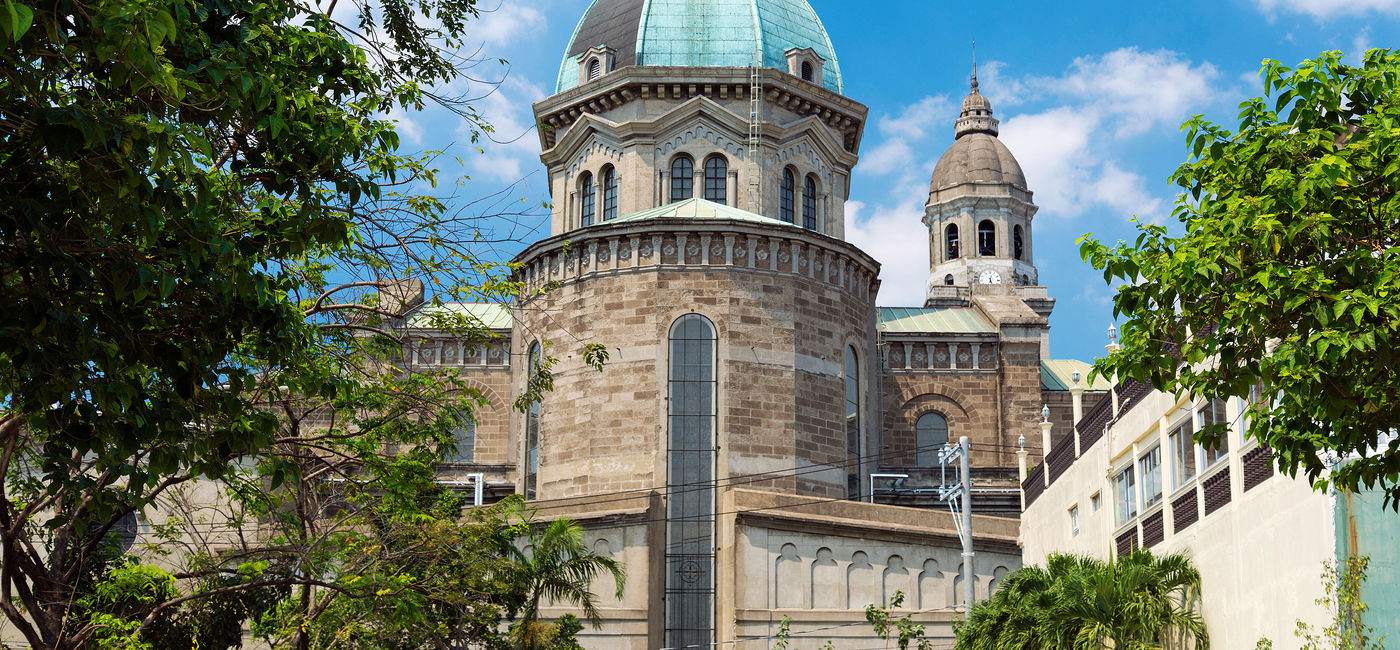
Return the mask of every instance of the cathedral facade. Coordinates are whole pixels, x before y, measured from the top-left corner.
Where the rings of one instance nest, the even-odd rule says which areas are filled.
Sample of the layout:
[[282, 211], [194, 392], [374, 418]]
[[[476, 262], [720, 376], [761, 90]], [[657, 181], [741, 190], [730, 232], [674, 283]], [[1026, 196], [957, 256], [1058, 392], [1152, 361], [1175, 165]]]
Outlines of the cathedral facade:
[[[929, 232], [930, 270], [922, 306], [878, 307], [880, 261], [844, 240], [845, 210], [867, 116], [867, 108], [844, 93], [837, 55], [817, 15], [805, 0], [595, 0], [579, 22], [561, 64], [555, 94], [534, 105], [553, 203], [549, 234], [515, 258], [525, 290], [512, 305], [422, 304], [408, 318], [410, 365], [457, 368], [486, 399], [447, 473], [485, 477], [488, 498], [524, 493], [541, 519], [569, 516], [586, 526], [593, 549], [625, 561], [629, 580], [620, 600], [600, 583], [605, 628], [585, 631], [587, 647], [654, 649], [765, 641], [788, 616], [795, 647], [866, 648], [872, 639], [862, 609], [903, 592], [904, 606], [937, 637], [948, 637], [962, 597], [963, 563], [970, 560], [978, 599], [1019, 564], [1017, 450], [1038, 451], [1104, 394], [1087, 383], [1088, 365], [1048, 359], [1048, 317], [1054, 305], [1033, 264], [1033, 197], [1015, 157], [997, 138], [997, 119], [975, 83], [953, 122], [955, 140], [933, 170], [924, 220]], [[946, 474], [939, 451], [964, 435], [972, 442], [974, 557], [965, 557], [948, 507], [936, 497]], [[500, 335], [484, 344], [463, 343], [427, 326], [438, 309], [468, 315]], [[553, 389], [522, 412], [510, 408], [543, 358], [553, 358]], [[605, 345], [609, 359], [600, 373], [583, 361], [586, 343]]]

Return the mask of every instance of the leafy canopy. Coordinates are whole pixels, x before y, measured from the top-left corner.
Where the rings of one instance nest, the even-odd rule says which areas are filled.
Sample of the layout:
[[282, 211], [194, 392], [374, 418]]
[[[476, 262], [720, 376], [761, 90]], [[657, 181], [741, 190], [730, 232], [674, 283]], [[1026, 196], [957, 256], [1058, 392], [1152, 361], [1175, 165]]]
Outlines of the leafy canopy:
[[[1122, 349], [1100, 361], [1097, 371], [1147, 381], [1162, 390], [1208, 397], [1251, 399], [1247, 435], [1270, 447], [1287, 473], [1303, 472], [1318, 488], [1329, 484], [1348, 489], [1383, 486], [1392, 508], [1400, 497], [1400, 439], [1389, 435], [1400, 421], [1400, 157], [1400, 53], [1370, 49], [1359, 67], [1343, 63], [1341, 52], [1326, 52], [1291, 69], [1269, 59], [1262, 67], [1265, 95], [1241, 103], [1237, 133], [1197, 116], [1184, 123], [1190, 155], [1171, 177], [1182, 190], [1173, 213], [1185, 232], [1175, 236], [1166, 227], [1140, 223], [1137, 241], [1107, 246], [1088, 235], [1081, 239], [1081, 255], [1111, 282], [1122, 282], [1114, 298], [1115, 315], [1123, 316]], [[1198, 432], [1198, 441], [1218, 446], [1227, 422]]]

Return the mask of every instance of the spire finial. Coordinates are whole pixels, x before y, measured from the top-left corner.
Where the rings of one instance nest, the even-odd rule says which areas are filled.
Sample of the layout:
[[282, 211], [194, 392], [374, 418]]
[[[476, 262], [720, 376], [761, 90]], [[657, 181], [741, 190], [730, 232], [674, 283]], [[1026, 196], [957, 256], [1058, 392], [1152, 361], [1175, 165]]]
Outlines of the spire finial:
[[973, 92], [977, 92], [978, 88], [977, 72], [976, 53], [975, 41], [972, 41], [972, 48], [973, 68], [971, 86]]

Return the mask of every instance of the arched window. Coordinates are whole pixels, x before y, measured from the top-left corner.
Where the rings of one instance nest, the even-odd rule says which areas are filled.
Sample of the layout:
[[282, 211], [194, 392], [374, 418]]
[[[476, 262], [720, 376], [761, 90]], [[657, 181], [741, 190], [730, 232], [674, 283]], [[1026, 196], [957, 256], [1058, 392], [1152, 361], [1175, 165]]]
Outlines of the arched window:
[[945, 228], [946, 254], [946, 260], [958, 259], [959, 255], [959, 236], [957, 224], [950, 224]]
[[951, 273], [944, 276], [944, 284], [950, 286], [954, 284], [954, 277]]
[[722, 204], [727, 204], [727, 160], [721, 156], [712, 156], [704, 162], [704, 199]]
[[665, 645], [672, 647], [708, 646], [711, 642], [714, 576], [714, 488], [716, 389], [715, 373], [717, 338], [713, 324], [701, 314], [687, 314], [676, 320], [669, 333], [669, 375], [667, 399], [668, 430], [667, 441], [667, 527], [665, 595]]
[[809, 175], [805, 179], [804, 183], [802, 204], [803, 222], [803, 227], [810, 230], [817, 230], [817, 222], [816, 183], [813, 177]]
[[847, 461], [848, 473], [847, 478], [848, 498], [860, 499], [860, 484], [859, 480], [861, 455], [860, 371], [858, 364], [858, 358], [854, 346], [848, 346], [846, 350], [845, 367]]
[[978, 224], [978, 256], [996, 256], [995, 227], [991, 220], [984, 220]]
[[617, 187], [615, 171], [613, 167], [609, 166], [602, 171], [602, 220], [607, 221], [617, 217]]
[[588, 80], [591, 81], [597, 79], [601, 73], [601, 62], [597, 59], [593, 59], [588, 66]]
[[594, 188], [593, 179], [590, 173], [585, 172], [582, 176], [580, 183], [580, 225], [585, 226], [592, 225], [595, 216], [594, 209], [595, 209]]
[[[540, 404], [538, 399], [530, 402], [526, 415], [525, 430], [526, 461], [525, 465], [525, 495], [527, 499], [533, 499], [536, 495], [539, 460], [539, 426]], [[528, 353], [526, 370], [527, 374], [526, 380], [527, 388], [533, 383], [539, 367], [541, 350], [539, 342], [531, 343]]]
[[794, 223], [795, 179], [793, 172], [790, 168], [785, 168], [783, 171], [782, 181], [780, 189], [780, 218], [787, 223]]
[[670, 202], [678, 201], [692, 198], [694, 181], [694, 163], [688, 156], [679, 156], [672, 161], [670, 171], [671, 175]]
[[808, 61], [802, 61], [800, 68], [800, 76], [802, 80], [811, 82], [813, 79], [813, 69], [811, 63]]
[[1014, 258], [1017, 260], [1022, 260], [1024, 249], [1022, 230], [1020, 225], [1013, 226], [1013, 246]]
[[930, 412], [921, 416], [916, 423], [915, 440], [917, 451], [917, 465], [921, 467], [934, 467], [939, 466], [939, 455], [949, 439], [947, 422], [943, 415]]

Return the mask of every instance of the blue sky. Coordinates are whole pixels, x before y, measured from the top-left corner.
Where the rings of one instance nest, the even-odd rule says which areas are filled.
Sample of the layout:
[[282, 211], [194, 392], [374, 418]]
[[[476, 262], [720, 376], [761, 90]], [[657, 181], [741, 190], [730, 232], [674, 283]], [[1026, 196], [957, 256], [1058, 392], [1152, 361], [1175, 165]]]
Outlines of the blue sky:
[[[1186, 154], [1179, 123], [1196, 112], [1233, 127], [1237, 104], [1262, 92], [1256, 74], [1263, 59], [1272, 57], [1290, 65], [1328, 49], [1341, 49], [1354, 61], [1366, 47], [1400, 47], [1400, 0], [1233, 0], [1124, 3], [1090, 2], [962, 3], [919, 1], [860, 2], [809, 0], [827, 27], [841, 65], [847, 95], [870, 109], [848, 207], [847, 237], [883, 263], [880, 305], [919, 306], [927, 267], [926, 230], [920, 221], [933, 164], [951, 142], [958, 103], [968, 90], [972, 41], [977, 41], [980, 85], [1001, 122], [1001, 137], [1021, 163], [1040, 209], [1032, 232], [1040, 280], [1058, 300], [1051, 322], [1051, 357], [1091, 360], [1102, 352], [1111, 313], [1110, 290], [1099, 275], [1080, 262], [1075, 239], [1088, 231], [1107, 241], [1133, 237], [1130, 217], [1169, 221], [1174, 192], [1166, 179]], [[444, 175], [470, 177], [456, 189], [464, 209], [488, 213], [502, 205], [502, 199], [468, 205], [470, 199], [495, 194], [510, 185], [507, 201], [526, 210], [519, 246], [501, 249], [506, 256], [547, 232], [547, 212], [538, 206], [549, 198], [529, 106], [551, 92], [566, 42], [589, 0], [481, 0], [485, 11], [471, 38], [481, 45], [473, 75], [485, 80], [505, 79], [496, 86], [480, 83], [460, 87], [496, 130], [491, 139], [471, 144], [459, 119], [441, 109], [398, 116], [405, 151], [451, 148], [441, 162]]]

